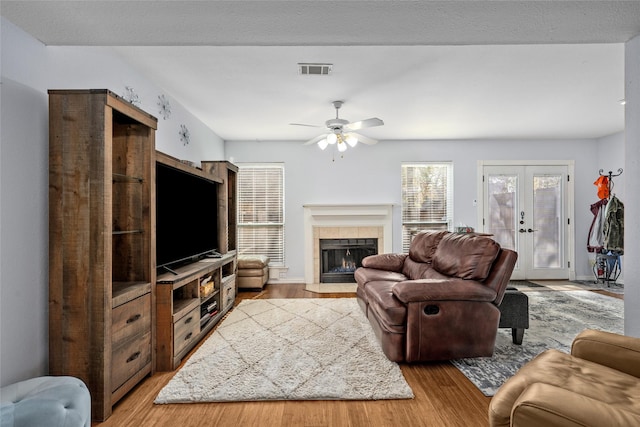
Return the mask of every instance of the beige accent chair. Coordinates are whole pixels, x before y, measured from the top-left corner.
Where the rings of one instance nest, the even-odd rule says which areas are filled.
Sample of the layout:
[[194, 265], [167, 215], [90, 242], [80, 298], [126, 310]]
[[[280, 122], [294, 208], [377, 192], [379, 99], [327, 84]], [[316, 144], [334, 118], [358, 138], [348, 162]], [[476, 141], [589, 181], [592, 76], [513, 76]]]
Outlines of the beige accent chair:
[[490, 402], [489, 417], [491, 427], [588, 426], [640, 426], [640, 339], [601, 331], [585, 330], [574, 339], [570, 355], [553, 349], [545, 351], [524, 366], [511, 378], [502, 385]]

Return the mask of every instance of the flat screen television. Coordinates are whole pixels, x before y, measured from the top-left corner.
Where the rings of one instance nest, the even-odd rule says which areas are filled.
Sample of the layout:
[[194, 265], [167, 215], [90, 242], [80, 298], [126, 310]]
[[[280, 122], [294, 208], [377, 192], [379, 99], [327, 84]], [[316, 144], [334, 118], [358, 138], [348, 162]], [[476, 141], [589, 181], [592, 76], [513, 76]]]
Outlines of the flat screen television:
[[156, 161], [156, 264], [159, 269], [163, 267], [171, 271], [171, 267], [193, 261], [210, 254], [215, 254], [218, 246], [218, 212], [217, 199], [218, 183]]

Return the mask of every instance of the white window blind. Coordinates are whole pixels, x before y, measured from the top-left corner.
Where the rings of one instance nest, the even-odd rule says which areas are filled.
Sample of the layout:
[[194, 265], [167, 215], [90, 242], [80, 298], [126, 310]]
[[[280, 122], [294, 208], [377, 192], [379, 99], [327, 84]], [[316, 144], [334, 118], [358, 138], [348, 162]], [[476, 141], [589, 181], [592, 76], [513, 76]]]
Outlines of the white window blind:
[[238, 179], [238, 245], [239, 253], [265, 255], [270, 258], [270, 265], [284, 265], [284, 164], [239, 164]]
[[402, 229], [403, 251], [408, 252], [412, 237], [421, 230], [451, 230], [453, 218], [453, 187], [452, 182], [453, 176], [451, 163], [403, 163], [402, 168]]

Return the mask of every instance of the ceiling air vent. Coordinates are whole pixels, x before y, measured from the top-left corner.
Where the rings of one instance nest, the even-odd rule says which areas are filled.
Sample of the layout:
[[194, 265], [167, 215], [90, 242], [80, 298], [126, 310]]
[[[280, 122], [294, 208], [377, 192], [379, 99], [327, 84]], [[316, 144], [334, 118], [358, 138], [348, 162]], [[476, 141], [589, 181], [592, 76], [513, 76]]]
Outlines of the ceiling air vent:
[[299, 74], [304, 75], [330, 75], [331, 73], [333, 64], [311, 63], [298, 63], [298, 70]]

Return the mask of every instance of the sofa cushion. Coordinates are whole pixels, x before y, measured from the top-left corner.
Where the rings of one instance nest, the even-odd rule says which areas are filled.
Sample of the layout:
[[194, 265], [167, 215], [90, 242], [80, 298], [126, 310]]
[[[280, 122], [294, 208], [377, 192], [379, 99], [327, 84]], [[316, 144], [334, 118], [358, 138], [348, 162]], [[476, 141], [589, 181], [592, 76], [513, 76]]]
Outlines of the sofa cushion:
[[355, 271], [354, 276], [356, 280], [359, 285], [365, 285], [369, 282], [374, 281], [388, 281], [393, 283], [401, 281], [407, 280], [407, 277], [401, 273], [397, 272], [381, 270], [372, 268], [359, 268]]
[[407, 304], [412, 302], [435, 301], [461, 301], [492, 302], [496, 296], [495, 292], [490, 288], [476, 281], [459, 279], [460, 278], [450, 278], [445, 280], [431, 279], [410, 280], [398, 283], [393, 287], [393, 294], [403, 303]]
[[407, 257], [401, 272], [409, 279], [412, 280], [424, 278], [429, 270], [433, 270], [432, 264], [423, 262], [417, 262], [409, 257]]
[[431, 263], [435, 252], [442, 238], [450, 233], [447, 231], [424, 231], [415, 235], [412, 240], [409, 251], [409, 256], [413, 261], [425, 263]]
[[270, 257], [263, 255], [256, 255], [244, 254], [242, 255], [238, 255], [237, 260], [238, 265], [238, 269], [261, 269], [269, 265]]
[[[512, 410], [517, 399], [532, 385], [537, 383], [548, 384], [575, 393], [575, 401], [564, 401], [564, 405], [574, 406], [584, 402], [584, 397], [607, 403], [612, 409], [625, 411], [633, 414], [640, 415], [640, 381], [635, 377], [607, 367], [566, 354], [557, 350], [547, 350], [539, 355], [519, 370], [517, 374], [506, 381], [493, 398], [490, 405], [490, 417], [493, 421], [492, 425], [508, 426]], [[612, 419], [611, 425], [629, 425], [616, 423]]]
[[389, 271], [401, 272], [407, 254], [397, 254], [389, 253], [387, 254], [381, 254], [371, 255], [366, 257], [362, 259], [362, 266], [368, 268], [372, 268], [384, 270]]
[[373, 310], [382, 324], [386, 325], [388, 329], [396, 329], [394, 327], [400, 328], [400, 330], [404, 330], [405, 326], [407, 311], [406, 306], [395, 297], [392, 292], [395, 282], [385, 281], [373, 281], [368, 283], [364, 290], [366, 295], [370, 310]]
[[460, 234], [450, 233], [441, 239], [433, 257], [433, 268], [443, 274], [461, 278], [482, 281], [486, 279], [495, 260], [500, 250], [500, 245], [492, 239], [488, 237], [471, 234]]

